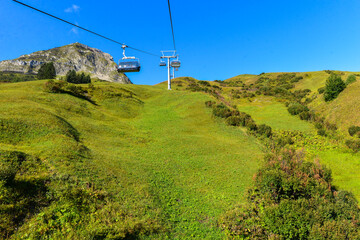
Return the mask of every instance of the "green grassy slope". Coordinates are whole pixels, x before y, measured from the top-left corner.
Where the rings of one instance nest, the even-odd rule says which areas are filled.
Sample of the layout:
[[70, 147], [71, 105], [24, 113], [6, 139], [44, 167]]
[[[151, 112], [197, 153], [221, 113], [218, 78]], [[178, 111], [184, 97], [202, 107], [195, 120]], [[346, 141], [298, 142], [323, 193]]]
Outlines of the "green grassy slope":
[[340, 93], [338, 97], [332, 101], [328, 102], [325, 102], [322, 95], [319, 95], [315, 101], [310, 105], [314, 110], [318, 112], [323, 116], [330, 122], [335, 123], [343, 130], [347, 131], [347, 128], [352, 125], [360, 125], [360, 105], [358, 104], [360, 101], [360, 97], [359, 93], [360, 89], [360, 82], [358, 79], [357, 81], [349, 85], [344, 91]]
[[[301, 76], [304, 78], [295, 84], [295, 89], [309, 89], [313, 92], [317, 92], [317, 88], [318, 89], [325, 86], [326, 79], [327, 79], [329, 75], [330, 74], [324, 71], [315, 71], [311, 72], [296, 72], [297, 76]], [[236, 76], [225, 80], [229, 82], [234, 81], [243, 81], [243, 82], [248, 84], [255, 83], [257, 79], [261, 76], [273, 78], [275, 78], [279, 75], [284, 73], [279, 72], [276, 72], [272, 73], [266, 73], [262, 75], [253, 75], [245, 74]], [[337, 71], [331, 71], [333, 72], [341, 75], [344, 81], [347, 77], [352, 74], [359, 74], [359, 72]]]
[[304, 132], [310, 132], [314, 130], [314, 127], [310, 123], [305, 121], [301, 121], [297, 116], [293, 116], [289, 114], [284, 104], [277, 101], [271, 97], [262, 96], [257, 98], [251, 102], [245, 101], [240, 101], [237, 105], [238, 109], [251, 115], [257, 123], [262, 124], [266, 124], [270, 126], [275, 130], [296, 130]]
[[[107, 192], [109, 196], [106, 204], [86, 220], [87, 224], [67, 225], [65, 229], [47, 229], [47, 233], [54, 237], [81, 238], [94, 231], [101, 235], [104, 229], [120, 230], [130, 228], [133, 235], [143, 224], [151, 229], [134, 236], [145, 238], [145, 234], [158, 238], [182, 239], [186, 238], [209, 239], [219, 239], [225, 236], [214, 224], [218, 216], [235, 205], [242, 201], [245, 190], [251, 183], [251, 178], [258, 167], [262, 152], [256, 139], [248, 135], [240, 129], [226, 126], [223, 122], [213, 118], [204, 103], [210, 96], [200, 93], [169, 91], [157, 86], [120, 85], [108, 83], [95, 83], [95, 89], [90, 92], [96, 104], [65, 94], [46, 93], [42, 90], [44, 81], [0, 85], [0, 122], [0, 150], [18, 150], [40, 158], [49, 170], [50, 179], [56, 176], [66, 180], [71, 175], [78, 183], [90, 184]], [[16, 236], [21, 237], [34, 232], [41, 219], [52, 211], [62, 210], [60, 203], [52, 202], [50, 206], [25, 222]], [[60, 186], [49, 186], [54, 191], [58, 191]]]
[[[317, 131], [314, 127], [313, 123], [301, 120], [298, 116], [294, 116], [290, 115], [285, 106], [284, 99], [254, 94], [254, 97], [231, 98], [232, 90], [238, 90], [243, 91], [243, 87], [234, 85], [228, 85], [216, 82], [210, 82], [212, 86], [221, 86], [222, 99], [230, 105], [235, 105], [239, 111], [243, 111], [251, 115], [258, 124], [264, 123], [270, 126], [276, 131], [282, 130], [299, 131], [304, 134], [305, 138], [301, 144], [299, 144], [299, 148], [305, 147], [308, 154], [308, 159], [312, 161], [316, 158], [322, 163], [330, 167], [333, 171], [334, 182], [339, 188], [352, 191], [357, 198], [360, 199], [359, 173], [360, 169], [359, 167], [360, 153], [354, 153], [345, 146], [343, 138], [327, 139], [317, 135]], [[340, 135], [348, 135], [347, 128], [350, 124], [360, 125], [357, 120], [359, 119], [357, 105], [352, 103], [359, 101], [357, 94], [359, 86], [358, 82], [351, 84], [337, 99], [330, 103], [325, 103], [322, 99], [322, 95], [318, 95], [317, 90], [319, 87], [323, 87], [329, 74], [324, 71], [315, 72], [299, 73], [304, 78], [295, 84], [295, 90], [306, 88], [310, 88], [316, 99], [308, 106], [317, 113], [325, 116], [326, 120], [336, 124], [340, 129]], [[241, 75], [224, 81], [242, 81], [248, 84], [254, 83], [260, 76], [252, 75]], [[173, 85], [178, 88], [186, 87], [189, 82], [196, 81], [193, 79], [179, 78], [175, 80], [182, 86]], [[264, 75], [275, 79], [280, 73], [267, 73]], [[339, 72], [344, 80], [352, 72]], [[256, 92], [250, 87], [249, 92]]]

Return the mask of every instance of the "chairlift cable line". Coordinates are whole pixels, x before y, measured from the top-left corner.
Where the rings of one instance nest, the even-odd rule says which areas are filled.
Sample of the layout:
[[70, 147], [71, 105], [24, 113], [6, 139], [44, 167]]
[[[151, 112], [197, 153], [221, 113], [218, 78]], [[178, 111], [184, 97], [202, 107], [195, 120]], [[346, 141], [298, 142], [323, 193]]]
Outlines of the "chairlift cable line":
[[129, 48], [146, 54], [158, 57], [160, 56], [146, 51], [140, 50], [140, 49], [129, 46], [123, 43], [121, 43], [117, 41], [102, 35], [95, 32], [87, 29], [75, 24], [68, 21], [60, 18], [48, 13], [36, 8], [21, 2], [17, 0], [11, 0], [13, 1], [27, 7], [44, 14], [61, 21], [88, 32], [98, 36], [115, 43], [121, 45], [125, 45]]
[[168, 0], [169, 15], [170, 17], [171, 26], [173, 39], [174, 49], [176, 51], [175, 39], [173, 25], [171, 10], [170, 5], [170, 0]]

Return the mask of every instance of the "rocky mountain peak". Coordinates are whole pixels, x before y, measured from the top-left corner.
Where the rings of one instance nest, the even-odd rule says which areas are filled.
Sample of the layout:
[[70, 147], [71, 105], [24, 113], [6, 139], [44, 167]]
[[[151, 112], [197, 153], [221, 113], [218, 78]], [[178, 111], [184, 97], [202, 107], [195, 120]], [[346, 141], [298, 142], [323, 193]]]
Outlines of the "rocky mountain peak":
[[50, 49], [36, 52], [29, 54], [23, 55], [16, 59], [12, 60], [0, 61], [0, 71], [23, 73], [37, 73], [41, 65], [46, 62], [54, 62], [57, 75], [65, 75], [70, 70], [74, 70], [79, 72], [83, 72], [91, 74], [91, 77], [96, 77], [103, 80], [114, 82], [127, 83], [132, 83], [125, 74], [119, 73], [117, 71], [117, 66], [110, 54], [102, 52], [102, 51], [77, 42], [75, 43]]

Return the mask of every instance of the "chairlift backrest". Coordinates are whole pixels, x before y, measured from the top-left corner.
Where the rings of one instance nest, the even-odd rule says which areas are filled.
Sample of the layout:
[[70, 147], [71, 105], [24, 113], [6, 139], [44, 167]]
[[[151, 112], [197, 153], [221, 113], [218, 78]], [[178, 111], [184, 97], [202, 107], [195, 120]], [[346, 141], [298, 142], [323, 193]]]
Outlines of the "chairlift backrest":
[[179, 68], [181, 64], [179, 60], [174, 60], [172, 61], [171, 62], [171, 67], [178, 68]]
[[123, 59], [119, 61], [118, 70], [118, 72], [139, 72], [141, 67], [140, 64], [139, 60], [135, 59], [136, 58], [132, 58], [130, 59]]
[[162, 66], [166, 66], [167, 65], [166, 62], [162, 61], [161, 60], [159, 65]]

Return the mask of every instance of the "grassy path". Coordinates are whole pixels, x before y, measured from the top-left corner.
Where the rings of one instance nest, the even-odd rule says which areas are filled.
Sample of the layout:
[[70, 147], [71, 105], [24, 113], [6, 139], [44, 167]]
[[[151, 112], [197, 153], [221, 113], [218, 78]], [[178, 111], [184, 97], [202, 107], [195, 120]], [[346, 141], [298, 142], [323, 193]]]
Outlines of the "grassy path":
[[[80, 119], [72, 118], [72, 122], [79, 130], [85, 145], [90, 149], [93, 155], [91, 162], [87, 163], [87, 168], [98, 181], [106, 185], [106, 190], [117, 196], [118, 200], [136, 216], [147, 216], [162, 220], [168, 230], [166, 234], [160, 234], [156, 238], [173, 239], [219, 239], [224, 238], [224, 234], [216, 225], [216, 221], [221, 214], [243, 201], [245, 190], [252, 184], [252, 177], [259, 165], [262, 158], [262, 153], [260, 145], [254, 137], [246, 135], [244, 131], [239, 128], [226, 126], [222, 120], [214, 119], [204, 103], [209, 98], [206, 94], [175, 91], [158, 91], [155, 86], [142, 89], [138, 86], [128, 86], [129, 89], [149, 94], [136, 117], [132, 118], [124, 117], [123, 106], [112, 103], [106, 107], [107, 111], [101, 110], [104, 115], [100, 121], [93, 118], [102, 114], [92, 112], [93, 117], [86, 122]], [[115, 111], [114, 106], [118, 108], [118, 112]]]
[[150, 101], [145, 105], [144, 113], [134, 122], [134, 126], [145, 131], [151, 131], [153, 141], [148, 144], [145, 149], [137, 149], [136, 153], [138, 160], [147, 165], [147, 176], [150, 183], [150, 191], [162, 211], [163, 216], [173, 230], [169, 238], [176, 239], [183, 239], [187, 237], [208, 238], [220, 237], [222, 233], [218, 229], [213, 228], [216, 217], [231, 206], [242, 199], [245, 188], [250, 185], [252, 175], [258, 167], [258, 160], [261, 154], [254, 138], [245, 136], [241, 130], [227, 127], [214, 121], [203, 106], [207, 97], [201, 94], [192, 94], [177, 92], [167, 92], [161, 96]]

